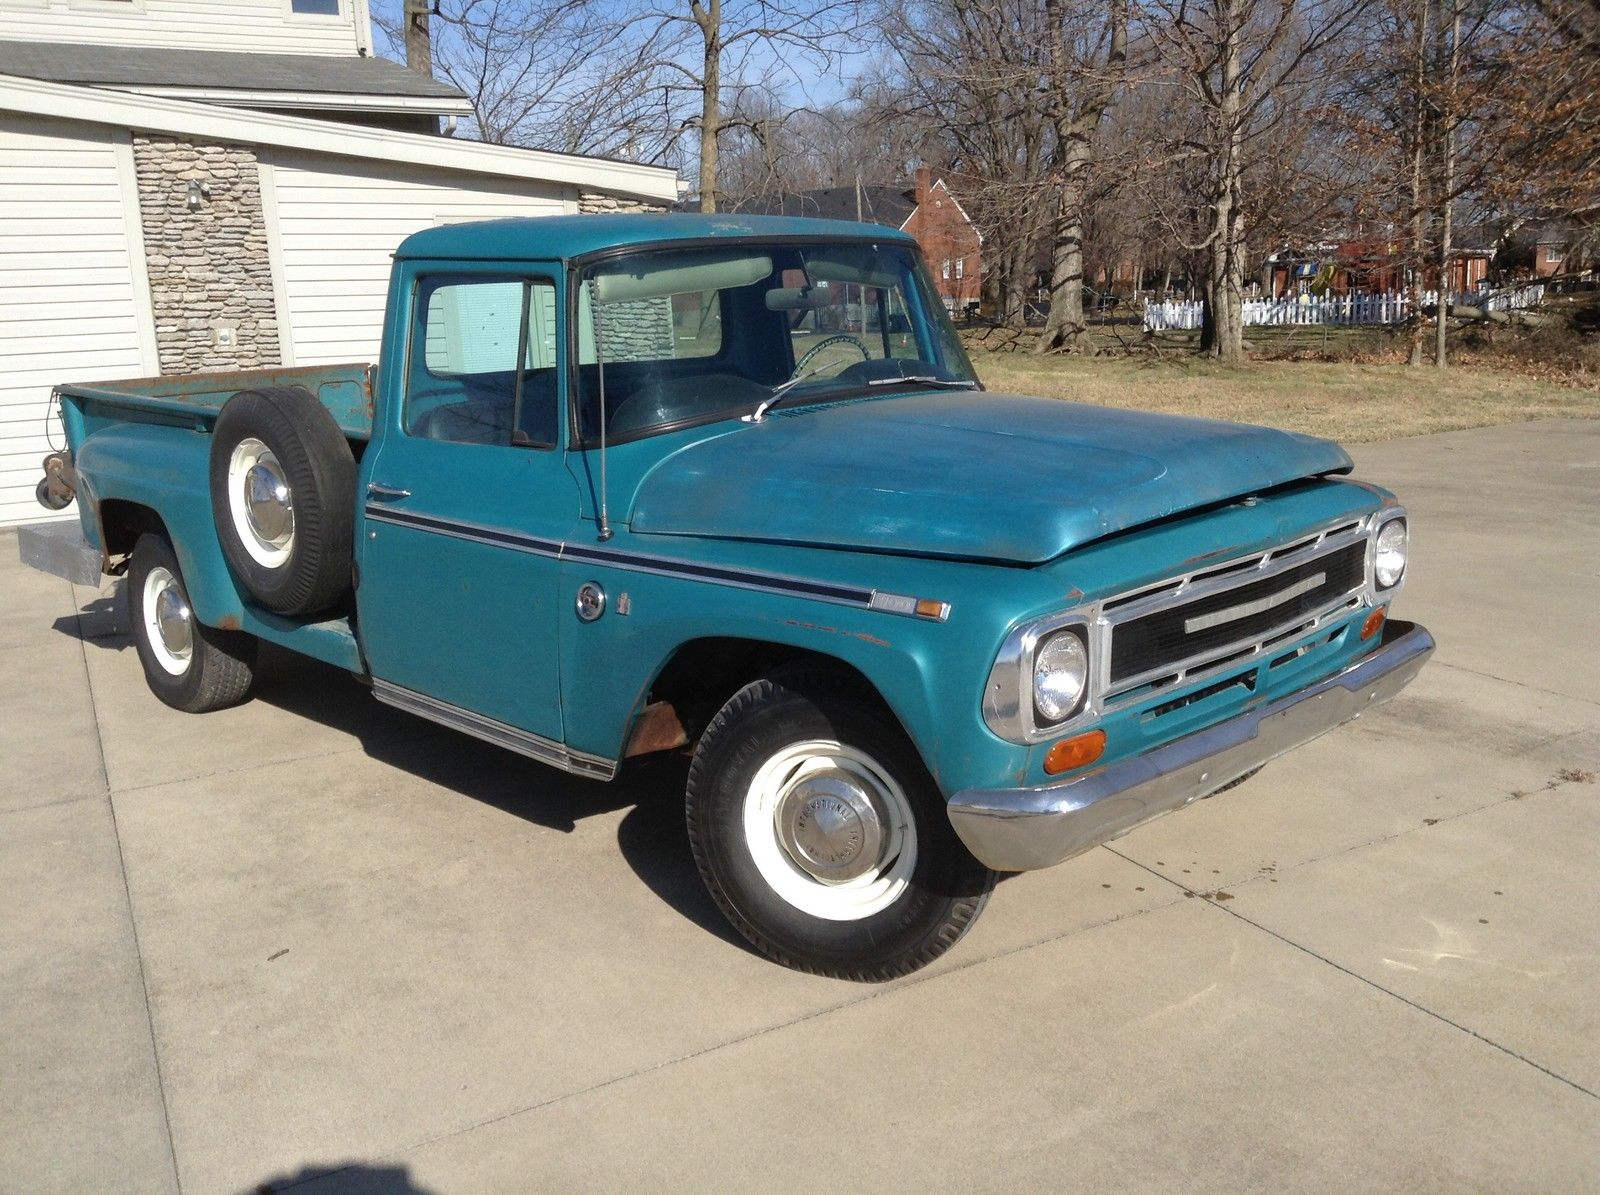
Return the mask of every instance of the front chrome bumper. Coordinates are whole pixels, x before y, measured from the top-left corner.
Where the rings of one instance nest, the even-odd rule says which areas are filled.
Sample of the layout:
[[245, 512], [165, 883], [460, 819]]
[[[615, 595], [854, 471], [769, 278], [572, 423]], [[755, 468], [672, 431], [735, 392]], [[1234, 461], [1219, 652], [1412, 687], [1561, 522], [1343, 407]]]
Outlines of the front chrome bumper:
[[1436, 644], [1421, 625], [1390, 621], [1378, 648], [1342, 671], [1307, 688], [1153, 750], [1074, 779], [1029, 788], [964, 790], [951, 797], [948, 814], [959, 836], [975, 857], [995, 870], [1016, 871], [1047, 867], [1119, 836], [1145, 822], [1209, 794], [1272, 759], [1360, 715], [1362, 711], [1395, 695], [1416, 676]]

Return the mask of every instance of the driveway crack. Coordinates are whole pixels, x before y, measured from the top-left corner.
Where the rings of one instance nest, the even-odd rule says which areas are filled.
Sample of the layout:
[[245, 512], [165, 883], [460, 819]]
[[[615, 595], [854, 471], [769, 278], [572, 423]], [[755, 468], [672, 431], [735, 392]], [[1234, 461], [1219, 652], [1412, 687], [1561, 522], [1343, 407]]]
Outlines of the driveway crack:
[[181, 1194], [182, 1184], [176, 1160], [176, 1152], [152, 1009], [149, 984], [139, 934], [114, 796], [109, 786], [109, 774], [100, 723], [100, 709], [88, 663], [83, 618], [74, 598], [74, 614], [79, 634], [80, 658], [93, 716], [96, 752], [116, 844], [130, 931], [138, 967], [151, 1056], [174, 1189]]
[[1600, 1100], [1600, 1094], [1513, 1049], [1350, 968], [1202, 893], [1195, 892], [1160, 872], [1117, 851], [1111, 851], [1160, 879], [1204, 900], [1206, 904], [1235, 919], [1401, 1003], [1475, 1039], [1592, 1099]]

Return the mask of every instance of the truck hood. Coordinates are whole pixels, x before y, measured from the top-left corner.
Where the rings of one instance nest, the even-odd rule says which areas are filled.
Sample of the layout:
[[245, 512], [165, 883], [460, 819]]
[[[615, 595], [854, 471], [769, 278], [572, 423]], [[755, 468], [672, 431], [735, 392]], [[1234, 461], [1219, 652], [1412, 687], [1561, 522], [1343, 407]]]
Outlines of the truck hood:
[[1044, 562], [1085, 543], [1176, 513], [1313, 475], [1347, 472], [1353, 464], [1341, 447], [1319, 438], [1254, 426], [971, 391], [942, 391], [771, 412], [766, 419], [687, 446], [653, 466], [637, 489], [629, 522], [635, 533], [717, 537], [1028, 564]]

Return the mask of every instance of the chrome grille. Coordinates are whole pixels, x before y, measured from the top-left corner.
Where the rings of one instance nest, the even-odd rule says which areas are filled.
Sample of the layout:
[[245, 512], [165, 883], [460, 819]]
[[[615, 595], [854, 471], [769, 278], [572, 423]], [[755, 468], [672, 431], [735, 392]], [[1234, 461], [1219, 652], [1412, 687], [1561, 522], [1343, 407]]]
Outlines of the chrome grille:
[[1366, 588], [1368, 536], [1361, 520], [1340, 524], [1267, 551], [1227, 561], [1107, 600], [1102, 606], [1104, 658], [1100, 673], [1102, 709], [1118, 705], [1161, 687], [1209, 675], [1320, 626], [1332, 616], [1360, 605]]
[[1291, 626], [1363, 585], [1365, 573], [1365, 541], [1357, 541], [1265, 577], [1240, 576], [1241, 584], [1190, 602], [1183, 602], [1119, 623], [1113, 630], [1109, 678], [1113, 686], [1150, 672], [1166, 670], [1192, 658], [1210, 656], [1238, 644], [1254, 644], [1260, 637], [1284, 625]]

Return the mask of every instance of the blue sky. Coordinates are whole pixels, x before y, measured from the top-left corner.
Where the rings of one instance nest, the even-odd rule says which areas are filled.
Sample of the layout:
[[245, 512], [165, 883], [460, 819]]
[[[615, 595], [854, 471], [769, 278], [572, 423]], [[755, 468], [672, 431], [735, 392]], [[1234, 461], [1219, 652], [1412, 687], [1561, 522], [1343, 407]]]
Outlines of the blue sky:
[[[822, 106], [845, 97], [850, 77], [866, 62], [866, 55], [839, 63], [826, 75], [815, 78], [805, 90], [805, 98], [800, 101]], [[375, 25], [379, 20], [398, 23], [403, 11], [403, 0], [369, 0]], [[772, 77], [782, 74], [775, 55], [765, 46], [754, 54], [754, 61], [759, 69], [763, 60], [772, 64], [770, 69], [756, 72]], [[403, 60], [401, 52], [389, 50], [383, 36], [375, 27], [374, 40], [379, 54]], [[442, 36], [437, 26], [434, 32], [435, 37]]]

